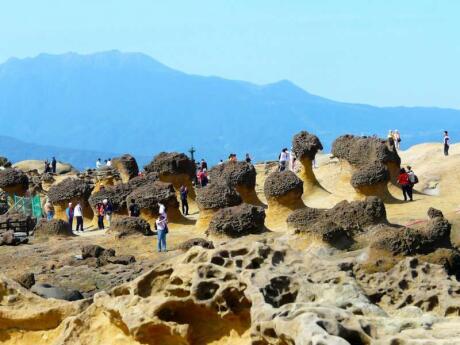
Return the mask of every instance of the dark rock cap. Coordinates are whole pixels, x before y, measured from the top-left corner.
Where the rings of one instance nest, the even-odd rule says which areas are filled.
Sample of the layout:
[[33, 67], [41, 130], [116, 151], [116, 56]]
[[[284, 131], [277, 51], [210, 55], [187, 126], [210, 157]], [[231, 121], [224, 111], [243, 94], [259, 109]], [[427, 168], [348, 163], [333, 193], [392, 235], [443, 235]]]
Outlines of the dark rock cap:
[[159, 174], [173, 175], [184, 174], [193, 177], [195, 174], [195, 165], [193, 161], [191, 161], [189, 157], [183, 153], [171, 152], [161, 152], [147, 165], [144, 168], [146, 172], [155, 172]]
[[54, 236], [73, 236], [72, 230], [70, 228], [68, 223], [62, 220], [58, 219], [54, 219], [50, 220], [42, 219], [38, 221], [34, 231], [35, 236], [40, 237], [45, 236], [43, 237]]
[[274, 172], [269, 175], [266, 180], [264, 184], [264, 192], [267, 197], [277, 197], [285, 195], [292, 191], [297, 191], [301, 195], [303, 191], [303, 182], [294, 172], [288, 171], [284, 171], [280, 172]]
[[175, 191], [172, 184], [159, 181], [154, 181], [141, 186], [132, 191], [127, 197], [126, 200], [127, 204], [130, 204], [130, 200], [134, 199], [141, 209], [147, 209], [155, 213], [159, 211], [158, 203], [164, 204], [166, 208], [176, 208], [180, 205], [177, 200]]
[[130, 235], [134, 235], [138, 234], [145, 235], [149, 235], [153, 234], [150, 227], [149, 223], [145, 220], [139, 217], [117, 216], [112, 221], [109, 231], [110, 233], [114, 233], [119, 238]]
[[129, 178], [133, 178], [137, 176], [139, 172], [139, 170], [137, 162], [135, 158], [129, 154], [124, 154], [124, 155], [112, 159], [112, 165], [119, 170], [123, 169], [127, 174], [128, 174]]
[[292, 144], [293, 151], [297, 158], [300, 159], [307, 158], [314, 161], [316, 155], [319, 150], [323, 150], [322, 144], [317, 136], [306, 131], [302, 131], [293, 137]]
[[251, 164], [244, 161], [235, 162], [231, 161], [215, 166], [209, 171], [209, 176], [212, 182], [225, 183], [232, 187], [243, 186], [250, 188], [255, 188], [256, 182], [256, 172], [255, 167]]
[[51, 187], [48, 193], [48, 197], [51, 202], [57, 202], [69, 200], [73, 198], [80, 197], [87, 200], [91, 194], [93, 188], [90, 183], [86, 181], [81, 179], [71, 178], [67, 178], [58, 184]]
[[196, 200], [201, 209], [216, 209], [233, 206], [239, 205], [242, 201], [241, 197], [234, 189], [223, 183], [212, 183], [204, 188], [200, 188], [196, 190], [197, 195]]
[[0, 170], [0, 188], [4, 188], [9, 187], [20, 185], [26, 189], [28, 186], [29, 181], [27, 175], [22, 171], [18, 169], [12, 168], [5, 168], [7, 169]]
[[366, 164], [359, 167], [357, 171], [353, 173], [351, 180], [351, 185], [356, 188], [364, 186], [371, 186], [383, 182], [388, 181], [390, 177], [389, 172], [386, 166], [381, 163], [377, 162]]

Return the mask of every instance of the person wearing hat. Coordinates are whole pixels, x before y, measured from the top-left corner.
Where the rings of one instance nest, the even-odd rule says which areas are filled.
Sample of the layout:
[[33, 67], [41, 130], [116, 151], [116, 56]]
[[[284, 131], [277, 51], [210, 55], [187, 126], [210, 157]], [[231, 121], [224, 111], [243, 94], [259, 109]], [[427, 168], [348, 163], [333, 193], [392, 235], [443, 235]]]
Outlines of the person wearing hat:
[[74, 212], [72, 204], [72, 202], [69, 202], [68, 206], [65, 211], [68, 221], [69, 227], [70, 225], [70, 230], [72, 230], [73, 224]]

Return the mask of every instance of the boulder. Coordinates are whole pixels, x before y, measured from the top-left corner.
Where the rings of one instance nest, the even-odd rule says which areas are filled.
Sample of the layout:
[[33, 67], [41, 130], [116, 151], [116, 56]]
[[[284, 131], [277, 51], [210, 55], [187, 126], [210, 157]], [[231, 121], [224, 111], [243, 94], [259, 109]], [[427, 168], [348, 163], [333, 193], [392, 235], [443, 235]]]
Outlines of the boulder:
[[56, 287], [46, 283], [42, 283], [38, 284], [35, 284], [31, 289], [32, 292], [46, 299], [51, 298], [62, 300], [71, 301], [75, 301], [83, 299], [83, 295], [77, 290], [72, 290], [59, 287]]
[[153, 158], [153, 160], [147, 165], [143, 168], [147, 172], [157, 172], [160, 176], [165, 175], [179, 175], [183, 174], [192, 177], [195, 175], [195, 165], [193, 161], [191, 161], [189, 157], [183, 153], [171, 152], [161, 152]]
[[2, 189], [6, 192], [10, 194], [18, 194], [23, 195], [28, 188], [29, 180], [26, 174], [22, 171], [18, 169], [12, 168], [7, 168], [0, 171], [0, 189]]
[[13, 230], [9, 230], [2, 233], [0, 239], [0, 245], [15, 245], [19, 244], [19, 242], [17, 238], [15, 238]]
[[122, 216], [118, 216], [112, 219], [111, 226], [108, 231], [109, 233], [113, 233], [119, 238], [129, 235], [141, 234], [144, 235], [151, 235], [152, 233], [149, 223], [145, 220], [141, 218], [137, 217]]
[[236, 206], [223, 208], [217, 211], [210, 222], [207, 232], [208, 235], [225, 236], [232, 238], [235, 238], [251, 234], [260, 233], [265, 229], [264, 224], [265, 216], [265, 212], [263, 208], [257, 206], [245, 204], [243, 204]]
[[38, 238], [43, 237], [66, 236], [73, 236], [72, 230], [67, 222], [60, 219], [51, 219], [53, 220], [40, 219], [37, 224], [34, 230], [34, 235]]
[[89, 198], [88, 201], [94, 212], [98, 203], [102, 203], [105, 198], [112, 204], [114, 213], [123, 214], [127, 214], [127, 206], [126, 199], [129, 194], [136, 188], [130, 184], [123, 183], [118, 185], [105, 187], [105, 188], [93, 193]]
[[214, 249], [214, 245], [213, 242], [202, 238], [193, 238], [188, 240], [187, 240], [178, 245], [178, 249], [185, 251], [189, 250], [190, 248], [198, 246], [207, 249]]
[[117, 169], [120, 174], [123, 183], [126, 183], [133, 178], [138, 176], [139, 170], [138, 165], [135, 158], [127, 153], [123, 155], [112, 159], [112, 166]]
[[269, 175], [265, 181], [264, 186], [264, 191], [266, 198], [276, 198], [284, 196], [292, 193], [296, 195], [300, 198], [302, 194], [303, 190], [303, 183], [301, 179], [294, 173], [290, 171], [284, 171], [280, 172], [274, 172]]
[[12, 164], [6, 157], [0, 156], [0, 167], [6, 168], [10, 168], [12, 165]]
[[150, 172], [140, 176], [138, 176], [133, 178], [128, 182], [127, 186], [133, 189], [137, 188], [150, 183], [157, 181], [159, 181], [159, 174], [155, 172]]
[[103, 255], [106, 250], [106, 249], [100, 246], [96, 245], [86, 245], [81, 248], [82, 253], [82, 257], [83, 259], [92, 258], [98, 258]]
[[35, 283], [35, 275], [32, 273], [25, 273], [23, 274], [22, 274], [15, 279], [20, 285], [27, 289], [30, 289]]

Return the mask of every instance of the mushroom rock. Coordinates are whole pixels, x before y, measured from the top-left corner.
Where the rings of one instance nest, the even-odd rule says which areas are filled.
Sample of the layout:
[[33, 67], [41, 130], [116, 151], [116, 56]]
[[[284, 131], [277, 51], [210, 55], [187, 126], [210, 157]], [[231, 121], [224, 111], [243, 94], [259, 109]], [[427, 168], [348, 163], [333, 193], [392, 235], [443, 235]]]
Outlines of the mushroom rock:
[[112, 159], [112, 166], [119, 172], [122, 182], [126, 183], [133, 178], [137, 176], [139, 172], [138, 165], [136, 159], [132, 156], [128, 154], [123, 155]]
[[212, 183], [203, 188], [197, 189], [196, 201], [200, 210], [198, 219], [196, 223], [196, 228], [204, 231], [207, 230], [210, 223], [214, 215], [218, 210], [227, 207], [236, 206], [242, 203], [241, 196], [232, 188], [221, 181]]
[[159, 177], [158, 173], [154, 172], [150, 172], [133, 178], [127, 183], [128, 186], [134, 189], [141, 186], [152, 182], [159, 181]]
[[34, 235], [38, 238], [43, 238], [43, 237], [47, 238], [51, 237], [68, 236], [73, 236], [73, 233], [69, 226], [68, 222], [64, 221], [60, 219], [53, 219], [49, 221], [45, 219], [41, 219], [37, 224], [34, 230]]
[[332, 154], [339, 159], [342, 169], [342, 175], [337, 190], [343, 190], [345, 194], [354, 193], [355, 198], [360, 199], [372, 195], [380, 197], [383, 201], [390, 202], [394, 200], [388, 189], [388, 183], [395, 183], [399, 172], [401, 160], [394, 146], [390, 145], [386, 140], [372, 137], [359, 137], [351, 135], [345, 135], [336, 139], [332, 146]]
[[152, 234], [149, 223], [145, 220], [139, 217], [117, 216], [112, 221], [111, 227], [109, 228], [108, 233], [113, 233], [119, 239], [129, 235], [150, 235]]
[[[41, 160], [23, 160], [25, 161], [16, 162], [13, 166], [17, 168], [26, 172], [33, 171], [31, 170], [36, 170], [38, 173], [43, 174], [45, 169], [45, 161]], [[57, 161], [56, 172], [59, 175], [70, 173], [75, 173], [78, 171], [71, 164], [63, 162]]]
[[243, 161], [237, 162], [230, 161], [225, 163], [214, 166], [208, 173], [212, 184], [214, 181], [227, 184], [238, 192], [245, 203], [256, 205], [264, 205], [259, 199], [255, 191], [256, 181], [256, 172], [255, 167], [251, 164]]
[[24, 195], [28, 188], [29, 180], [26, 174], [22, 171], [18, 169], [12, 168], [7, 168], [0, 171], [0, 188], [8, 194], [11, 195]]
[[257, 234], [263, 232], [265, 228], [264, 224], [265, 216], [265, 212], [262, 207], [243, 203], [237, 206], [228, 207], [218, 210], [214, 215], [209, 225], [209, 229], [205, 232], [209, 236], [225, 237], [236, 238], [252, 234]]
[[91, 194], [88, 201], [93, 210], [93, 211], [96, 216], [96, 206], [98, 203], [102, 203], [105, 198], [112, 204], [114, 214], [123, 215], [127, 215], [128, 213], [126, 199], [129, 194], [135, 189], [132, 185], [123, 183], [118, 185], [105, 188]]
[[292, 142], [292, 149], [296, 157], [301, 162], [301, 168], [299, 175], [303, 182], [303, 189], [304, 197], [308, 197], [312, 194], [318, 192], [322, 193], [326, 192], [324, 189], [319, 183], [316, 178], [312, 168], [315, 157], [318, 151], [323, 150], [322, 144], [317, 136], [306, 131], [302, 131], [294, 136]]
[[67, 220], [65, 211], [70, 201], [75, 206], [79, 201], [83, 210], [83, 216], [87, 221], [91, 221], [93, 217], [93, 212], [88, 201], [92, 191], [93, 187], [88, 181], [77, 178], [67, 178], [57, 184], [50, 187], [48, 194], [48, 198], [55, 208], [55, 217], [63, 220]]
[[281, 172], [274, 172], [267, 177], [264, 186], [264, 192], [268, 203], [267, 216], [267, 226], [270, 227], [276, 228], [280, 225], [284, 225], [287, 217], [292, 211], [305, 207], [305, 206], [302, 200], [303, 186], [303, 182], [294, 172], [288, 171], [283, 171]]
[[195, 175], [196, 168], [195, 164], [188, 156], [183, 153], [171, 152], [161, 152], [153, 158], [153, 159], [149, 164], [144, 167], [144, 170], [149, 173], [154, 172], [158, 174], [160, 181], [172, 183], [177, 192], [183, 184], [188, 187], [189, 195], [190, 199], [195, 199], [195, 193], [192, 182]]
[[133, 190], [126, 198], [126, 203], [129, 205], [131, 199], [134, 199], [141, 209], [141, 218], [145, 219], [152, 225], [159, 216], [159, 208], [158, 203], [162, 204], [166, 207], [169, 223], [182, 223], [185, 219], [179, 211], [179, 204], [177, 200], [175, 191], [172, 184], [159, 181], [155, 181], [143, 185]]
[[109, 186], [113, 186], [121, 182], [121, 178], [119, 173], [114, 167], [104, 166], [96, 170], [91, 170], [91, 176], [94, 183], [94, 188], [93, 192], [97, 192], [103, 187], [105, 188]]

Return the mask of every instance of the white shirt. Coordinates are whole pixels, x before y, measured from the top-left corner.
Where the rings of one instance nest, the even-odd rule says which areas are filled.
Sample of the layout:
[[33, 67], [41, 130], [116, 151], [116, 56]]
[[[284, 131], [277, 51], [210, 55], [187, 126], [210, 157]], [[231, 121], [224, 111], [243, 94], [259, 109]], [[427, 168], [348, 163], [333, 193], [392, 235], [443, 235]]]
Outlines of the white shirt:
[[75, 217], [79, 217], [83, 216], [82, 212], [82, 208], [81, 205], [79, 205], [77, 204], [74, 209], [74, 215]]
[[110, 159], [108, 162], [107, 160], [107, 166], [110, 167], [112, 166], [112, 163]]
[[449, 144], [450, 137], [449, 136], [445, 136], [444, 139], [444, 144], [447, 145]]
[[409, 180], [411, 183], [415, 183], [415, 174], [412, 170], [408, 171], [409, 179]]
[[102, 163], [99, 161], [96, 162], [96, 167], [97, 169], [101, 167]]
[[289, 153], [287, 152], [281, 152], [280, 157], [280, 162], [285, 162], [289, 160]]
[[166, 221], [165, 219], [161, 220], [157, 219], [156, 222], [157, 230], [165, 230], [166, 226]]

